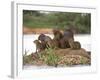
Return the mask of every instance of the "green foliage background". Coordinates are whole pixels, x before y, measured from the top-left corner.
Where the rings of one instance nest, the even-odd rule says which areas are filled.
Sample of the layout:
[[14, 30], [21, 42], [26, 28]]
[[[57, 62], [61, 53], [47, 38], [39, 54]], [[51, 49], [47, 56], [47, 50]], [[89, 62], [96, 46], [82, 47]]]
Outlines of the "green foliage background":
[[69, 26], [74, 26], [72, 27], [78, 29], [79, 33], [88, 34], [90, 34], [91, 28], [91, 14], [89, 13], [81, 13], [65, 12], [52, 12], [48, 11], [50, 12], [44, 11], [37, 11], [23, 10], [23, 26], [31, 28], [58, 28], [63, 29], [71, 27]]

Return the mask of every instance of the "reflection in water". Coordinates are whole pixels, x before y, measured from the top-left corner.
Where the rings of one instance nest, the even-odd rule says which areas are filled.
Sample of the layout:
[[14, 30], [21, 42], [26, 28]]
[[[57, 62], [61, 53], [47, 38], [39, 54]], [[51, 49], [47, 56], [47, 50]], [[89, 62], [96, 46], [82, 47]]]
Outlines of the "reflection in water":
[[[27, 55], [31, 54], [31, 53], [36, 51], [36, 47], [34, 43], [32, 42], [37, 39], [38, 39], [39, 34], [34, 34], [36, 35], [32, 34], [27, 35], [29, 34], [25, 35], [24, 35], [23, 39], [24, 43], [23, 46], [24, 44], [23, 48], [24, 50], [23, 50], [25, 54], [25, 50], [27, 52]], [[91, 51], [91, 39], [90, 35], [75, 35], [74, 39], [75, 37], [75, 41], [79, 41], [81, 44], [82, 48], [86, 49], [87, 51]], [[53, 37], [53, 35], [47, 34], [45, 34], [51, 37], [52, 39]]]

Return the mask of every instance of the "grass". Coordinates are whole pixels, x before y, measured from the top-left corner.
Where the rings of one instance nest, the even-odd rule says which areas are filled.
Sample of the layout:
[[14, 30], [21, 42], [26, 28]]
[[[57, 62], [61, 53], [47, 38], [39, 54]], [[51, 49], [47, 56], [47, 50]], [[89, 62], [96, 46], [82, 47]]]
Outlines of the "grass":
[[23, 55], [23, 65], [28, 64], [33, 64], [33, 62], [32, 55]]
[[44, 54], [40, 54], [39, 57], [41, 59], [45, 62], [44, 63], [50, 66], [54, 66], [57, 67], [58, 63], [59, 59], [60, 61], [60, 57], [59, 57], [54, 53], [54, 49], [50, 48], [49, 48], [47, 49], [46, 49]]
[[45, 63], [45, 65], [57, 67], [58, 66], [66, 66], [81, 65], [88, 65], [86, 64], [90, 65], [91, 61], [91, 60], [86, 57], [79, 55], [73, 55], [75, 54], [71, 55], [66, 55], [60, 56], [62, 55], [55, 54], [55, 49], [50, 48], [46, 49], [43, 51], [38, 53], [37, 58], [33, 59], [32, 53], [31, 55], [26, 55], [27, 53], [24, 55], [23, 56], [23, 64], [26, 65], [26, 64], [37, 65], [37, 64], [40, 65], [44, 65]]

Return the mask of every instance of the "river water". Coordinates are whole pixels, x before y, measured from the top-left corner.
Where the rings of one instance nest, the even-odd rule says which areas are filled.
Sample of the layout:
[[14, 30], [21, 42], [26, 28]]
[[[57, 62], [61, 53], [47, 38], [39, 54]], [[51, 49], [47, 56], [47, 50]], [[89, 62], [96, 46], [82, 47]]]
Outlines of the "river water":
[[[26, 51], [28, 56], [30, 53], [31, 55], [31, 53], [36, 51], [36, 45], [32, 42], [37, 39], [38, 39], [39, 34], [28, 34], [23, 36], [23, 42], [24, 40], [23, 45], [23, 50], [24, 48], [23, 53], [24, 55]], [[82, 48], [86, 49], [87, 51], [91, 51], [91, 36], [89, 35], [75, 35], [74, 37], [75, 41], [79, 41], [81, 44]], [[46, 35], [51, 37], [52, 39], [53, 37], [53, 35], [47, 34]]]

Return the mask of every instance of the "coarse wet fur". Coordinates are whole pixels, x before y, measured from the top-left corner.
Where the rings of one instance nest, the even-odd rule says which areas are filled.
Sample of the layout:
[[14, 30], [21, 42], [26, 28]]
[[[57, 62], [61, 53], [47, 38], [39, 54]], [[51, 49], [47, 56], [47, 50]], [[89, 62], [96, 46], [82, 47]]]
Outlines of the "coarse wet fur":
[[52, 38], [59, 41], [62, 37], [63, 39], [63, 34], [61, 33], [59, 29], [53, 29], [53, 32], [54, 38]]
[[73, 48], [74, 42], [74, 36], [72, 32], [68, 29], [69, 30], [66, 30], [64, 31], [62, 39], [60, 41], [60, 46], [62, 49], [69, 48]]
[[80, 49], [81, 47], [81, 45], [79, 41], [74, 41], [74, 36], [73, 32], [69, 29], [65, 30], [63, 34], [59, 31], [61, 30], [56, 30], [58, 29], [54, 30], [53, 29], [54, 36], [54, 40], [58, 43], [58, 47], [62, 49], [70, 48], [73, 49]]
[[36, 53], [41, 51], [45, 49], [46, 47], [46, 43], [44, 41], [40, 42], [39, 40], [34, 40], [36, 41], [32, 41], [36, 44]]
[[[45, 49], [48, 48], [59, 48], [64, 49], [68, 48], [75, 49], [80, 49], [81, 47], [81, 46], [80, 42], [76, 41], [74, 41], [74, 36], [73, 32], [69, 29], [66, 29], [63, 33], [58, 29], [54, 29], [53, 32], [54, 38], [52, 39], [48, 36], [47, 36], [44, 34], [40, 34], [38, 38], [39, 41], [41, 41], [41, 48]], [[41, 50], [41, 49], [40, 48], [40, 50]]]
[[73, 45], [72, 49], [81, 49], [81, 45], [79, 41], [74, 41], [74, 45]]
[[[59, 43], [58, 40], [54, 39], [52, 39], [48, 36], [47, 36], [44, 34], [40, 34], [38, 38], [39, 41], [40, 39], [41, 43], [45, 42], [46, 47], [44, 48], [58, 48], [59, 47]], [[43, 45], [44, 45], [44, 44], [43, 43]]]

